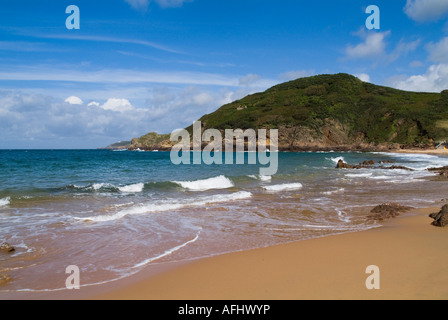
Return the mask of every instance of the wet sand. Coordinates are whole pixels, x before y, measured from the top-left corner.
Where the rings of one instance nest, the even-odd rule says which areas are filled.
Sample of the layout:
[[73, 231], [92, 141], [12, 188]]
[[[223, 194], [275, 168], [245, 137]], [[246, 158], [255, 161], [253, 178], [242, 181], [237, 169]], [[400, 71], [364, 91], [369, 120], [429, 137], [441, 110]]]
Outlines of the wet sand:
[[[366, 231], [332, 236], [254, 250], [239, 252], [203, 259], [178, 266], [172, 266], [167, 270], [155, 275], [150, 268], [136, 276], [115, 283], [107, 288], [107, 293], [96, 295], [94, 299], [203, 300], [224, 300], [259, 299], [279, 300], [322, 299], [448, 299], [448, 256], [444, 250], [448, 245], [448, 228], [439, 228], [431, 226], [432, 219], [428, 218], [429, 213], [438, 211], [441, 207], [416, 210], [402, 217], [385, 222], [383, 227]], [[370, 290], [366, 289], [366, 268], [372, 264], [380, 268], [380, 290]]]
[[448, 150], [442, 149], [425, 150], [421, 149], [415, 149], [417, 150], [411, 149], [399, 149], [401, 150], [391, 151], [393, 152], [400, 153], [419, 154], [439, 155], [444, 155], [448, 156]]

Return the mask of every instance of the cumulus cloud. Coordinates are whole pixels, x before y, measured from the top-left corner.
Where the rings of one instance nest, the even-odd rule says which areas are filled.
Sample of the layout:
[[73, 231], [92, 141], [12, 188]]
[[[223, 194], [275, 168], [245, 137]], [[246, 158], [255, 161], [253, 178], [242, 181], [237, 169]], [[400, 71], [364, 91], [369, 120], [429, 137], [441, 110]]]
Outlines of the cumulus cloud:
[[83, 104], [75, 108], [70, 104], [62, 100], [49, 96], [12, 91], [0, 91], [0, 134], [2, 138], [0, 142], [0, 148], [93, 148], [105, 146], [112, 142], [139, 136], [149, 131], [152, 118], [150, 111], [146, 109], [135, 109], [131, 112], [112, 112], [94, 104], [89, 107]]
[[109, 110], [117, 112], [121, 112], [121, 113], [134, 111], [135, 109], [129, 101], [130, 100], [124, 99], [110, 98], [102, 105], [100, 107], [105, 110]]
[[396, 88], [409, 91], [428, 92], [440, 92], [444, 90], [448, 89], [448, 64], [441, 64], [437, 65], [433, 65], [429, 67], [425, 74], [414, 75], [400, 79], [393, 79], [390, 81], [390, 85]]
[[412, 41], [406, 41], [402, 39], [398, 42], [393, 50], [388, 51], [386, 39], [391, 33], [390, 31], [380, 32], [367, 32], [363, 29], [354, 34], [358, 36], [364, 41], [356, 45], [347, 45], [345, 52], [347, 59], [371, 59], [375, 60], [380, 58], [382, 62], [389, 63], [395, 61], [401, 57], [408, 55], [411, 52], [416, 50], [419, 46], [421, 42], [421, 39], [417, 39]]
[[362, 81], [365, 82], [370, 82], [370, 77], [369, 75], [365, 73], [361, 73], [361, 74], [354, 75]]
[[100, 105], [101, 104], [95, 101], [93, 101], [91, 102], [86, 106], [91, 107], [99, 107]]
[[73, 96], [68, 97], [65, 101], [67, 103], [73, 105], [82, 105], [83, 103], [83, 102], [79, 97]]
[[448, 1], [444, 0], [407, 0], [406, 7], [405, 5], [404, 11], [410, 18], [416, 21], [420, 22], [431, 21], [435, 21], [441, 18], [448, 16]]
[[348, 45], [346, 48], [346, 56], [351, 59], [359, 59], [376, 57], [379, 55], [384, 55], [386, 47], [385, 38], [390, 35], [390, 31], [382, 32], [372, 32], [366, 33], [365, 31], [361, 31], [357, 33], [364, 41], [356, 45]]
[[448, 37], [445, 37], [437, 43], [432, 43], [432, 42], [427, 45], [427, 49], [429, 53], [429, 59], [434, 62], [448, 63]]

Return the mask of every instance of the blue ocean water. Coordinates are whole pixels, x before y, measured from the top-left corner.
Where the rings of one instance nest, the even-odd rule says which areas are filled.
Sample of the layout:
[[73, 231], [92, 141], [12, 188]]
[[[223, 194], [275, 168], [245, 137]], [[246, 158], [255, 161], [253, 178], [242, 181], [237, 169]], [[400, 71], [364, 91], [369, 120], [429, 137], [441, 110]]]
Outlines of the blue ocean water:
[[[0, 150], [0, 243], [7, 242], [16, 248], [15, 254], [0, 254], [0, 274], [9, 274], [13, 280], [0, 288], [0, 293], [6, 294], [17, 291], [63, 290], [66, 277], [65, 268], [70, 265], [78, 265], [82, 272], [83, 285], [93, 285], [128, 276], [154, 264], [199, 258], [229, 252], [378, 227], [376, 223], [366, 221], [365, 216], [373, 206], [386, 202], [395, 202], [424, 207], [436, 203], [446, 196], [446, 191], [438, 181], [432, 181], [426, 168], [448, 165], [448, 158], [439, 156], [380, 153], [279, 153], [279, 171], [273, 176], [259, 176], [260, 165], [172, 165], [169, 152], [116, 152], [105, 150]], [[354, 164], [367, 160], [393, 160], [395, 165], [408, 166], [416, 171], [374, 169], [338, 170], [334, 168], [339, 159]]]

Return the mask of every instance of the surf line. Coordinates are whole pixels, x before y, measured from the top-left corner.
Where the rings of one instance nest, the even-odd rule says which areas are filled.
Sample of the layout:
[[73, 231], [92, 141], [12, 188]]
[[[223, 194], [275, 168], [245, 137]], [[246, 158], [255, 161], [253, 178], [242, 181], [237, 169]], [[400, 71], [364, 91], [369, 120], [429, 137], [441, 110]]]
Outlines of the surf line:
[[[221, 164], [232, 165], [236, 164], [241, 165], [246, 164], [246, 160], [245, 153], [247, 144], [247, 164], [251, 165], [255, 165], [259, 164], [266, 167], [260, 167], [260, 175], [265, 176], [271, 176], [276, 174], [278, 170], [278, 129], [270, 129], [269, 136], [269, 149], [268, 146], [268, 137], [266, 129], [259, 129], [258, 132], [253, 129], [248, 129], [244, 131], [240, 129], [235, 130], [229, 129], [224, 130], [225, 138], [223, 141], [223, 136], [221, 131], [216, 129], [208, 129], [203, 131], [202, 122], [198, 121], [193, 123], [193, 140], [190, 134], [186, 129], [176, 130], [171, 134], [171, 142], [177, 143], [172, 149], [170, 154], [171, 162], [176, 165], [203, 165]], [[224, 148], [225, 152], [224, 161], [222, 153]], [[191, 161], [191, 150], [192, 154], [193, 161]], [[233, 154], [236, 154], [236, 162]]]

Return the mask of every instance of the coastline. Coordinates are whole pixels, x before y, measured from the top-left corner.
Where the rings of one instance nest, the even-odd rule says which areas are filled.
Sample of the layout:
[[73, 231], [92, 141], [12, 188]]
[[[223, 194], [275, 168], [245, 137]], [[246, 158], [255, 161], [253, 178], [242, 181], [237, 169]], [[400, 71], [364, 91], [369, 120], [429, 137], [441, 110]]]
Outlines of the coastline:
[[[428, 214], [439, 208], [415, 209], [407, 215], [385, 222], [380, 228], [307, 240], [264, 248], [232, 253], [185, 263], [154, 275], [152, 270], [143, 271], [138, 275], [118, 282], [105, 293], [94, 296], [93, 299], [122, 300], [132, 299], [143, 300], [246, 300], [351, 299], [360, 300], [405, 299], [448, 299], [448, 275], [443, 271], [448, 263], [448, 257], [441, 251], [448, 244], [447, 229], [432, 227]], [[380, 269], [381, 290], [367, 290], [365, 284], [367, 277], [366, 268], [371, 265], [377, 265]]]
[[[447, 244], [446, 235], [447, 230], [433, 227], [427, 214], [439, 211], [440, 207], [425, 209], [417, 209], [398, 218], [380, 223], [384, 226], [377, 229], [327, 236], [264, 248], [230, 253], [199, 259], [148, 265], [145, 269], [131, 276], [99, 285], [87, 285], [78, 291], [58, 290], [53, 291], [19, 292], [8, 294], [8, 299], [100, 299], [123, 300], [129, 299], [152, 300], [271, 300], [284, 299], [288, 300], [307, 299], [447, 299], [448, 278], [444, 278], [442, 266], [448, 265], [448, 261], [437, 252]], [[378, 265], [389, 286], [384, 285], [380, 291], [368, 291], [365, 287], [365, 268], [370, 265]], [[415, 150], [402, 150], [402, 153], [416, 153]], [[5, 297], [0, 290], [0, 301]], [[406, 287], [406, 292], [398, 290]], [[434, 206], [438, 206], [439, 202], [434, 202]], [[446, 195], [439, 194], [440, 199]], [[426, 261], [423, 265], [420, 260]]]

